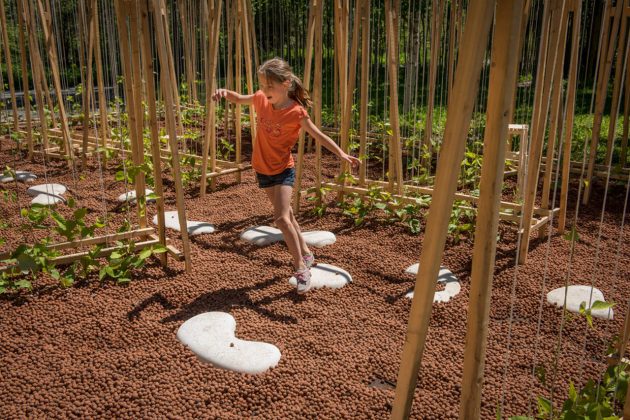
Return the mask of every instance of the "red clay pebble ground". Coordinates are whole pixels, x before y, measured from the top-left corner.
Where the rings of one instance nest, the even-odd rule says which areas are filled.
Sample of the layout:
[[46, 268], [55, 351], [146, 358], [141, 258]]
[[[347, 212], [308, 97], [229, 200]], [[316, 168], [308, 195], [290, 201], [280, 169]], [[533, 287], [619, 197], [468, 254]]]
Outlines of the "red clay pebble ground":
[[[369, 215], [367, 224], [358, 228], [334, 206], [321, 219], [302, 213], [299, 217], [303, 230], [330, 230], [338, 236], [336, 244], [315, 251], [318, 261], [336, 265], [350, 272], [355, 282], [341, 289], [319, 289], [300, 298], [287, 282], [292, 273], [289, 254], [282, 242], [262, 249], [239, 241], [239, 235], [247, 228], [263, 224], [272, 225], [271, 207], [263, 191], [258, 189], [252, 171], [247, 171], [239, 185], [232, 176], [221, 179], [218, 190], [201, 199], [196, 185], [186, 188], [187, 219], [212, 222], [217, 232], [191, 239], [193, 271], [185, 274], [183, 264], [171, 259], [166, 270], [153, 260], [125, 287], [93, 279], [64, 290], [48, 277], [37, 280], [33, 292], [0, 296], [0, 386], [6, 391], [0, 401], [0, 417], [7, 419], [56, 417], [107, 418], [207, 418], [240, 419], [254, 416], [280, 418], [387, 418], [391, 411], [395, 390], [370, 387], [374, 380], [396, 383], [411, 301], [403, 297], [415, 284], [403, 271], [419, 259], [423, 236], [410, 234], [404, 226], [378, 223]], [[527, 265], [515, 267], [516, 226], [501, 222], [490, 315], [481, 418], [492, 419], [501, 403], [503, 415], [533, 414], [537, 395], [547, 396], [554, 385], [554, 404], [562, 404], [571, 380], [581, 385], [605, 369], [604, 351], [612, 336], [620, 330], [630, 292], [630, 248], [625, 237], [620, 239], [625, 186], [610, 186], [603, 223], [599, 225], [604, 188], [597, 184], [590, 205], [580, 207], [577, 227], [579, 238], [570, 263], [570, 243], [554, 231], [550, 241], [533, 236]], [[473, 241], [465, 240], [458, 244], [448, 243], [442, 263], [461, 280], [462, 292], [448, 303], [435, 304], [411, 414], [412, 418], [435, 419], [457, 418], [461, 385]], [[254, 377], [222, 370], [202, 363], [176, 339], [177, 328], [188, 318], [207, 311], [225, 311], [236, 317], [238, 338], [273, 343], [283, 352], [278, 368]], [[2, 141], [0, 165], [37, 173], [39, 182], [64, 183], [79, 205], [89, 208], [88, 221], [107, 215], [108, 226], [96, 234], [114, 233], [126, 218], [136, 223], [135, 207], [120, 210], [115, 198], [126, 190], [124, 184], [114, 181], [115, 160], [102, 172], [92, 160], [87, 171], [70, 173], [63, 162], [29, 163], [9, 151], [9, 141]], [[617, 302], [614, 321], [594, 320], [595, 328], [587, 328], [584, 319], [574, 315], [566, 320], [560, 337], [562, 311], [545, 303], [545, 293], [564, 284], [568, 277], [570, 284], [595, 284], [609, 301]], [[45, 237], [50, 231], [21, 230], [20, 208], [28, 208], [27, 184], [4, 184], [19, 201], [0, 200], [0, 237], [6, 239], [0, 253]], [[175, 210], [175, 195], [170, 173], [165, 172], [167, 210]], [[312, 185], [314, 178], [314, 155], [307, 155], [305, 185]], [[573, 223], [578, 184], [572, 183], [568, 220]], [[337, 160], [326, 155], [325, 173], [329, 180], [337, 169]], [[547, 376], [544, 385], [533, 373], [533, 365], [544, 367]], [[175, 246], [181, 248], [178, 232], [167, 231]], [[148, 220], [155, 214], [156, 205], [148, 205]], [[555, 377], [553, 368], [556, 349], [560, 348]], [[59, 210], [68, 216], [71, 211], [60, 205]]]

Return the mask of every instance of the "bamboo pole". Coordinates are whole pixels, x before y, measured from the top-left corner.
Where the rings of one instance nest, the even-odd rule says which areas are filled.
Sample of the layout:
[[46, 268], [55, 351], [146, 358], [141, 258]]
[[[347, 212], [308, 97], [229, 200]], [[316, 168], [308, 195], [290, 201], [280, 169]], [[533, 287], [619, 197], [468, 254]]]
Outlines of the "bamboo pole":
[[[240, 93], [242, 90], [242, 73], [243, 51], [243, 21], [239, 12], [240, 6], [240, 0], [236, 0], [233, 4], [232, 12], [234, 16], [235, 28], [235, 77], [234, 75], [235, 91]], [[234, 117], [235, 119], [235, 141], [237, 145], [242, 145], [242, 113], [243, 109], [241, 104], [237, 103], [235, 105]], [[211, 157], [211, 172], [216, 172], [216, 145], [210, 147], [212, 148], [210, 152], [215, 154], [213, 160]], [[211, 188], [214, 192], [217, 180], [216, 178], [211, 178]], [[253, 146], [255, 137], [252, 136], [252, 144]]]
[[392, 412], [392, 419], [403, 419], [409, 416], [427, 335], [435, 289], [435, 283], [439, 270], [447, 234], [448, 224], [454, 199], [453, 195], [456, 190], [459, 172], [451, 169], [459, 166], [464, 156], [467, 135], [478, 90], [483, 58], [486, 49], [478, 47], [486, 45], [491, 26], [495, 2], [490, 0], [471, 0], [459, 54], [453, 89], [453, 97], [449, 104], [443, 144], [437, 168], [435, 190], [429, 211], [415, 288], [415, 294], [411, 306], [406, 339], [403, 348]]
[[[147, 3], [141, 0], [140, 5], [142, 55], [142, 59], [146, 92], [146, 100], [148, 108], [153, 168], [153, 172], [155, 183], [155, 189], [157, 196], [157, 220], [159, 241], [161, 245], [166, 246], [164, 192], [162, 179], [161, 156], [157, 118], [154, 72], [151, 44], [149, 36], [150, 30]], [[160, 260], [162, 265], [166, 266], [167, 262], [166, 253], [161, 253]]]
[[[175, 183], [176, 195], [176, 201], [179, 223], [181, 227], [181, 236], [185, 260], [186, 271], [190, 272], [192, 269], [189, 239], [186, 217], [185, 203], [181, 178], [179, 154], [177, 146], [177, 124], [173, 112], [168, 112], [174, 108], [173, 88], [167, 85], [173, 80], [168, 78], [165, 72], [161, 72], [161, 82], [165, 100], [167, 129], [169, 136], [169, 141], [171, 146], [173, 175]], [[157, 38], [156, 42], [161, 69], [168, 65], [168, 60], [166, 48], [166, 39], [168, 34], [165, 34], [164, 27], [160, 22], [162, 15], [159, 11], [159, 7], [158, 0], [153, 0], [154, 24]]]
[[[550, 103], [550, 91], [556, 65], [557, 57], [560, 50], [564, 52], [564, 48], [560, 48], [559, 24], [564, 13], [565, 7], [568, 0], [553, 0], [545, 6], [545, 13], [548, 19], [543, 22], [543, 30], [549, 32], [549, 40], [547, 48], [541, 48], [540, 60], [545, 62], [539, 64], [537, 75], [537, 83], [542, 81], [542, 86], [538, 100], [534, 105], [533, 129], [531, 138], [526, 181], [525, 185], [523, 218], [526, 222], [532, 218], [536, 194], [542, 154], [542, 149]], [[528, 255], [530, 224], [524, 222], [519, 254], [519, 263], [524, 264]], [[546, 8], [550, 9], [548, 14]]]
[[[310, 87], [311, 71], [311, 67], [313, 55], [313, 47], [315, 27], [315, 16], [316, 12], [315, 7], [316, 0], [311, 0], [309, 7], [309, 17], [307, 29], [306, 51], [303, 81], [305, 90], [309, 91]], [[305, 135], [304, 130], [301, 130], [299, 135], [298, 144], [298, 155], [296, 167], [296, 185], [294, 189], [293, 206], [293, 210], [295, 214], [299, 213], [301, 194], [301, 186], [302, 182], [305, 141]]]
[[[60, 116], [60, 121], [63, 132], [64, 144], [66, 148], [66, 154], [68, 158], [68, 165], [71, 169], [74, 164], [74, 153], [72, 148], [68, 124], [68, 120], [64, 104], [57, 55], [56, 45], [53, 38], [51, 16], [50, 18], [49, 7], [45, 10], [41, 0], [37, 0], [39, 13], [41, 17], [43, 30], [53, 77], [53, 82], [57, 97]], [[54, 113], [52, 109], [50, 113]]]
[[[119, 37], [119, 42], [121, 51], [120, 55], [122, 66], [128, 118], [129, 134], [133, 164], [139, 166], [143, 160], [143, 154], [138, 147], [138, 143], [142, 143], [142, 121], [136, 121], [140, 114], [136, 111], [142, 107], [138, 89], [134, 77], [138, 76], [131, 61], [134, 52], [133, 45], [137, 40], [137, 25], [133, 25], [135, 20], [133, 15], [134, 3], [126, 0], [116, 0], [114, 4]], [[141, 204], [141, 198], [145, 196], [145, 175], [143, 171], [138, 171], [134, 179], [135, 190], [138, 201], [137, 209], [138, 222], [141, 228], [146, 227], [147, 223], [145, 205]]]
[[362, 39], [361, 55], [361, 82], [360, 115], [359, 132], [360, 138], [359, 157], [361, 161], [359, 169], [359, 185], [364, 186], [366, 177], [368, 160], [366, 156], [367, 142], [367, 134], [368, 128], [367, 124], [368, 114], [368, 89], [370, 44], [370, 4], [371, 0], [364, 0], [361, 14]]
[[[192, 103], [196, 99], [196, 95], [193, 60], [194, 50], [192, 44], [192, 39], [194, 34], [189, 25], [189, 15], [188, 10], [185, 5], [185, 0], [178, 0], [177, 5], [179, 8], [179, 13], [181, 21], [183, 38], [186, 77], [188, 85], [188, 103]], [[193, 94], [193, 89], [195, 90]]]
[[[246, 76], [246, 80], [249, 94], [252, 95], [255, 93], [254, 87], [252, 61], [252, 51], [250, 43], [251, 36], [249, 32], [250, 30], [250, 24], [248, 21], [248, 17], [246, 0], [239, 0], [238, 11], [241, 21], [243, 48], [245, 62]], [[249, 107], [250, 134], [252, 139], [256, 138], [256, 120], [254, 107], [252, 103]], [[251, 144], [255, 143], [253, 139]]]
[[[315, 68], [313, 86], [313, 118], [316, 126], [321, 127], [322, 121], [322, 72], [323, 40], [322, 30], [323, 22], [323, 14], [324, 0], [317, 0], [317, 10], [315, 28], [315, 60]], [[316, 142], [315, 146], [316, 160], [316, 178], [315, 182], [316, 192], [318, 199], [318, 204], [321, 204], [321, 181], [322, 151], [320, 142]]]
[[[429, 87], [428, 100], [425, 124], [425, 129], [423, 143], [424, 150], [421, 165], [430, 171], [430, 167], [432, 158], [432, 131], [433, 115], [437, 77], [438, 65], [438, 57], [441, 34], [442, 15], [445, 2], [438, 0], [433, 0], [431, 27], [431, 48], [429, 78]], [[424, 156], [428, 156], [426, 159]]]
[[9, 47], [9, 42], [6, 17], [4, 6], [4, 2], [0, 0], [0, 24], [2, 28], [2, 35], [3, 47], [6, 59], [7, 71], [11, 99], [11, 103], [13, 115], [13, 124], [14, 130], [18, 131], [18, 119], [17, 104], [14, 84], [11, 51]]
[[251, 28], [250, 32], [251, 36], [251, 43], [253, 52], [255, 68], [258, 69], [260, 65], [260, 62], [258, 48], [258, 44], [256, 36], [254, 15], [253, 12], [253, 8], [251, 0], [246, 0], [247, 11], [248, 17], [248, 22]]
[[630, 66], [626, 66], [625, 87], [624, 119], [622, 140], [621, 144], [621, 148], [620, 161], [619, 166], [622, 168], [626, 167], [627, 159], [628, 139], [629, 135], [630, 122], [629, 118], [630, 104]]
[[582, 0], [574, 0], [573, 13], [573, 24], [572, 41], [568, 87], [566, 102], [566, 111], [565, 122], [566, 130], [564, 144], [561, 193], [560, 200], [560, 209], [558, 219], [558, 233], [564, 233], [566, 222], [566, 213], [568, 205], [568, 193], [570, 172], [571, 150], [571, 146], [573, 134], [573, 127], [578, 71], [580, 33]]
[[[30, 94], [29, 81], [26, 55], [25, 36], [24, 31], [25, 25], [23, 11], [22, 0], [17, 0], [17, 6], [18, 10], [17, 17], [18, 22], [19, 42], [22, 77], [23, 97], [26, 122], [26, 133], [28, 153], [28, 160], [32, 162], [34, 158], [33, 153], [34, 149], [32, 131], [32, 126]], [[36, 80], [34, 76], [32, 80]]]
[[[86, 85], [83, 90], [83, 133], [82, 156], [82, 169], [85, 170], [87, 166], [87, 151], [89, 130], [90, 110], [90, 106], [92, 95], [93, 75], [92, 66], [93, 62], [95, 37], [94, 22], [97, 18], [90, 7], [88, 11], [88, 16], [87, 27], [88, 33], [87, 52], [86, 75]], [[89, 5], [82, 3], [82, 8], [84, 13], [81, 15], [85, 16], [85, 7]]]
[[[617, 36], [621, 18], [623, 7], [616, 7], [614, 12], [612, 25], [609, 38], [606, 30], [603, 36], [608, 38], [607, 48], [602, 48], [601, 53], [605, 59], [599, 73], [597, 82], [595, 107], [588, 165], [586, 180], [584, 188], [583, 204], [588, 204], [590, 197], [594, 167], [601, 128], [603, 114], [607, 96], [607, 91], [609, 79], [616, 47]], [[626, 3], [625, 2], [620, 0], [620, 4]], [[603, 42], [602, 46], [607, 44]]]
[[222, 4], [222, 0], [208, 0], [208, 14], [207, 19], [208, 25], [208, 52], [207, 56], [208, 66], [206, 74], [206, 127], [203, 150], [202, 151], [202, 174], [200, 188], [200, 196], [205, 198], [207, 181], [208, 155], [209, 148], [214, 151], [212, 156], [213, 162], [211, 162], [211, 172], [216, 172], [216, 142], [215, 111], [215, 104], [211, 97], [214, 92], [216, 84], [215, 78], [221, 17]]
[[[532, 0], [526, 0], [523, 6], [523, 17], [521, 21], [520, 35], [519, 38], [517, 50], [517, 53], [520, 59], [527, 32], [527, 25], [531, 8]], [[512, 100], [512, 105], [509, 112], [509, 121], [514, 121], [514, 112], [516, 107], [517, 95], [517, 90], [514, 91], [514, 96]]]
[[518, 63], [518, 50], [510, 47], [518, 42], [523, 10], [523, 0], [498, 0], [496, 8], [496, 25], [494, 31], [487, 108], [487, 118], [484, 142], [484, 160], [481, 172], [479, 203], [476, 222], [466, 340], [459, 419], [463, 420], [480, 418], [481, 398], [487, 340], [490, 303], [495, 261], [498, 224], [499, 203], [501, 199], [505, 154], [504, 140], [508, 132], [508, 118], [517, 79]]
[[36, 102], [44, 150], [44, 157], [46, 157], [46, 151], [49, 147], [47, 131], [47, 124], [44, 110], [45, 106], [42, 89], [45, 84], [40, 72], [41, 68], [38, 66], [41, 61], [39, 54], [39, 48], [35, 34], [35, 19], [32, 5], [30, 5], [28, 0], [19, 0], [22, 5], [21, 9], [26, 33], [28, 34], [31, 69], [35, 90]]
[[609, 116], [609, 124], [605, 162], [610, 162], [613, 154], [617, 119], [620, 99], [621, 99], [622, 81], [624, 78], [624, 70], [626, 66], [627, 56], [623, 52], [625, 51], [628, 40], [627, 24], [628, 18], [622, 18], [618, 47], [617, 57], [615, 67], [615, 75], [613, 79], [613, 93]]
[[448, 76], [447, 87], [448, 85], [447, 99], [450, 98], [451, 93], [452, 89], [453, 77], [455, 61], [455, 53], [456, 49], [455, 36], [457, 25], [457, 10], [460, 6], [459, 4], [459, 0], [452, 0], [450, 3], [450, 20], [449, 31], [448, 72]]
[[[108, 145], [108, 139], [109, 135], [107, 113], [107, 105], [104, 82], [100, 42], [100, 32], [98, 8], [98, 0], [92, 0], [92, 12], [95, 16], [94, 21], [95, 47], [95, 61], [97, 77], [98, 99], [98, 103], [100, 119], [101, 147], [106, 148]], [[103, 166], [106, 162], [106, 155], [103, 153]]]
[[[559, 40], [560, 54], [555, 63], [554, 76], [552, 80], [551, 91], [551, 105], [550, 126], [547, 143], [547, 151], [546, 156], [548, 163], [554, 159], [556, 138], [561, 139], [562, 125], [562, 95], [563, 86], [562, 85], [565, 56], [564, 45], [566, 45], [568, 26], [568, 7], [564, 12], [558, 21], [560, 26]], [[552, 169], [552, 165], [546, 165], [543, 177], [543, 185], [541, 203], [541, 208], [549, 208]], [[545, 230], [541, 229], [539, 233], [544, 234]]]
[[[390, 137], [390, 162], [394, 164], [390, 166], [390, 172], [389, 176], [391, 188], [394, 178], [396, 181], [398, 194], [402, 193], [403, 180], [402, 153], [400, 141], [399, 106], [398, 105], [398, 65], [399, 61], [397, 43], [398, 45], [398, 29], [397, 22], [398, 18], [396, 12], [399, 8], [400, 4], [400, 0], [392, 0], [386, 0], [385, 4], [387, 28], [389, 85], [390, 101], [390, 107], [389, 118], [392, 133]], [[395, 5], [391, 2], [395, 1]]]

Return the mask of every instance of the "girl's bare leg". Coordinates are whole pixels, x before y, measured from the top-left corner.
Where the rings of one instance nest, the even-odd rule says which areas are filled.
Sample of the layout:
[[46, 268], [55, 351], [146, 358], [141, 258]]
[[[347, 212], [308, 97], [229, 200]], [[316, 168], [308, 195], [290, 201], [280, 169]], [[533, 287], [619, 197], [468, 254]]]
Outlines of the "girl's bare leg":
[[293, 264], [296, 270], [306, 269], [302, 257], [302, 242], [307, 249], [298, 226], [293, 217], [291, 207], [292, 187], [287, 185], [278, 185], [264, 189], [272, 203], [274, 210], [274, 221], [283, 234], [285, 242], [293, 259]]

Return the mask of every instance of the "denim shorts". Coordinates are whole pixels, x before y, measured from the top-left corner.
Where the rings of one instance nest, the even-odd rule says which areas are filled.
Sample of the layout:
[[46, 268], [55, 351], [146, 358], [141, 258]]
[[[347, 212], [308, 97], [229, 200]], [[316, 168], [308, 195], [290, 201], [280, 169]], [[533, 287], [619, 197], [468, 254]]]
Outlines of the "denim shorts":
[[273, 175], [266, 175], [256, 172], [256, 175], [258, 182], [260, 188], [267, 188], [272, 187], [278, 185], [284, 185], [293, 186], [295, 179], [295, 167], [285, 169], [283, 172]]

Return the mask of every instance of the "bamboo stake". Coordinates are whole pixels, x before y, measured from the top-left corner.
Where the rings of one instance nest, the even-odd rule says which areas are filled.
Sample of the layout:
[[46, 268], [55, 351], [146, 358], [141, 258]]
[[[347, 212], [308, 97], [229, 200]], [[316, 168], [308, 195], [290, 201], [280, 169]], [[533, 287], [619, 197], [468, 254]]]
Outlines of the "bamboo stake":
[[[441, 34], [442, 15], [445, 2], [438, 0], [434, 0], [432, 10], [430, 70], [429, 77], [429, 91], [423, 143], [424, 150], [421, 165], [430, 171], [430, 166], [432, 158], [432, 131], [433, 115], [437, 77], [438, 65], [438, 57]], [[426, 159], [424, 156], [428, 156]]]
[[623, 133], [622, 137], [621, 148], [620, 161], [619, 166], [622, 168], [626, 167], [627, 159], [628, 139], [629, 135], [630, 122], [629, 118], [630, 104], [630, 66], [626, 66], [626, 75], [625, 92], [624, 115]]
[[[165, 105], [167, 110], [166, 115], [167, 129], [169, 136], [169, 141], [171, 146], [173, 175], [175, 183], [176, 195], [176, 201], [179, 223], [181, 227], [181, 236], [185, 260], [186, 271], [190, 272], [192, 269], [188, 231], [185, 227], [187, 226], [186, 217], [185, 203], [181, 178], [179, 154], [177, 146], [177, 124], [173, 112], [167, 111], [174, 109], [174, 101], [172, 87], [167, 85], [172, 81], [163, 71], [161, 77], [162, 89], [164, 93]], [[156, 42], [161, 69], [168, 65], [168, 60], [166, 48], [166, 41], [167, 35], [164, 31], [164, 27], [160, 21], [162, 16], [159, 12], [159, 7], [158, 0], [153, 0], [154, 26], [158, 37]]]
[[[149, 112], [149, 121], [151, 136], [151, 143], [153, 170], [157, 200], [157, 215], [158, 235], [160, 244], [166, 247], [164, 192], [162, 178], [161, 157], [157, 119], [155, 86], [153, 61], [151, 53], [151, 43], [149, 38], [150, 30], [147, 3], [141, 0], [140, 5], [142, 56], [144, 74], [144, 78], [146, 86], [147, 103]], [[167, 260], [166, 253], [160, 254], [161, 265], [167, 266]]]
[[484, 161], [481, 174], [479, 203], [476, 222], [471, 279], [471, 284], [462, 385], [459, 416], [461, 420], [480, 418], [481, 398], [488, 330], [489, 312], [495, 261], [498, 224], [499, 203], [501, 199], [505, 154], [504, 140], [508, 131], [508, 118], [517, 78], [518, 62], [518, 50], [511, 48], [518, 40], [523, 12], [523, 0], [498, 0], [496, 8], [496, 20], [492, 48], [492, 60], [489, 78], [490, 82], [487, 106], [487, 119], [484, 142]]
[[560, 47], [559, 25], [568, 0], [552, 0], [544, 9], [550, 8], [549, 14], [545, 13], [548, 18], [542, 29], [549, 32], [549, 44], [546, 50], [541, 48], [541, 53], [539, 57], [545, 56], [544, 63], [539, 63], [537, 82], [542, 81], [539, 100], [534, 105], [535, 113], [532, 126], [534, 127], [531, 139], [526, 182], [525, 184], [523, 217], [525, 221], [520, 244], [519, 263], [524, 264], [528, 254], [530, 227], [528, 221], [532, 218], [540, 169], [540, 162], [542, 155], [542, 149], [550, 103], [550, 91], [559, 51], [565, 49]]
[[251, 0], [246, 0], [247, 11], [248, 15], [248, 21], [251, 26], [251, 30], [249, 31], [251, 34], [251, 42], [254, 58], [255, 68], [258, 69], [260, 65], [260, 61], [259, 57], [258, 46], [256, 35], [255, 27], [255, 23], [252, 4]]
[[486, 44], [491, 26], [495, 2], [490, 0], [471, 0], [458, 60], [453, 89], [453, 99], [449, 101], [444, 140], [437, 168], [435, 190], [429, 212], [415, 287], [415, 294], [411, 306], [406, 339], [403, 348], [392, 412], [392, 419], [403, 419], [409, 416], [418, 374], [428, 330], [436, 281], [445, 244], [449, 219], [454, 200], [452, 194], [456, 191], [459, 172], [451, 169], [459, 166], [464, 156], [467, 135], [477, 94], [485, 48], [478, 47]]
[[[90, 7], [88, 20], [87, 24], [88, 32], [87, 58], [86, 73], [86, 85], [83, 90], [83, 114], [83, 136], [82, 159], [82, 169], [85, 170], [87, 165], [87, 151], [89, 130], [90, 110], [90, 106], [92, 95], [93, 75], [92, 67], [94, 52], [95, 33], [94, 26], [94, 21], [97, 17], [93, 13]], [[84, 8], [86, 5], [82, 2]]]
[[[246, 75], [248, 92], [251, 95], [255, 94], [253, 78], [252, 57], [252, 51], [250, 43], [251, 36], [249, 32], [250, 30], [250, 24], [248, 21], [248, 17], [246, 0], [239, 0], [238, 9], [241, 21], [243, 48], [245, 60]], [[252, 140], [256, 138], [256, 121], [253, 103], [249, 108], [250, 133]], [[254, 140], [252, 142], [254, 145]]]
[[17, 20], [18, 20], [19, 42], [22, 75], [23, 97], [26, 120], [26, 132], [28, 152], [28, 160], [32, 162], [34, 159], [33, 153], [34, 149], [32, 131], [30, 93], [28, 71], [26, 57], [26, 53], [24, 27], [25, 27], [23, 12], [22, 0], [17, 0], [18, 15]]
[[627, 24], [628, 18], [622, 18], [618, 47], [617, 58], [615, 68], [615, 73], [613, 85], [613, 94], [609, 117], [609, 126], [607, 142], [607, 148], [605, 162], [610, 162], [613, 153], [617, 119], [622, 87], [623, 74], [627, 59], [626, 55], [622, 53], [625, 49], [626, 44], [628, 41]]
[[[558, 21], [560, 26], [559, 43], [559, 47], [561, 47], [560, 55], [557, 59], [555, 65], [554, 75], [551, 88], [551, 105], [550, 126], [547, 144], [547, 151], [546, 156], [548, 163], [554, 159], [556, 138], [561, 139], [562, 124], [560, 122], [562, 118], [562, 87], [563, 73], [565, 57], [564, 46], [566, 42], [568, 26], [568, 7], [564, 12]], [[549, 208], [549, 197], [551, 184], [552, 164], [545, 167], [543, 179], [543, 186], [541, 208]], [[544, 234], [545, 230], [541, 229], [539, 233]]]
[[[309, 17], [307, 29], [306, 51], [303, 81], [305, 90], [309, 91], [310, 87], [312, 57], [313, 55], [313, 46], [315, 27], [315, 4], [317, 0], [311, 0], [309, 7]], [[295, 214], [299, 213], [301, 194], [301, 186], [302, 182], [305, 139], [305, 135], [304, 130], [301, 130], [299, 135], [298, 144], [298, 155], [296, 167], [296, 184], [294, 189], [293, 206], [293, 210]]]
[[[100, 36], [98, 5], [98, 0], [92, 0], [92, 12], [94, 16], [95, 52], [98, 94], [98, 103], [100, 118], [101, 146], [105, 149], [108, 145], [108, 139], [109, 135], [107, 115], [107, 105], [104, 82], [102, 61], [101, 57]], [[103, 153], [103, 165], [106, 165], [106, 155]]]
[[185, 68], [189, 94], [188, 99], [188, 103], [192, 103], [196, 98], [196, 90], [193, 95], [193, 90], [195, 85], [194, 80], [194, 69], [192, 59], [194, 52], [192, 45], [192, 37], [194, 36], [188, 23], [188, 17], [189, 19], [188, 11], [185, 5], [185, 0], [178, 0], [177, 5], [179, 7], [182, 29], [184, 49], [185, 64]]
[[460, 6], [458, 0], [452, 0], [450, 4], [450, 14], [449, 37], [449, 50], [448, 54], [449, 58], [448, 63], [448, 82], [447, 80], [448, 87], [447, 98], [450, 98], [452, 88], [455, 59], [456, 44], [455, 43], [455, 36], [457, 25], [457, 10]]
[[[615, 10], [607, 48], [602, 49], [602, 57], [606, 57], [600, 70], [597, 83], [595, 108], [588, 166], [583, 198], [583, 204], [588, 204], [590, 197], [594, 167], [601, 128], [605, 104], [607, 96], [607, 89], [614, 56], [616, 48], [617, 35], [621, 18], [623, 7], [616, 7]], [[618, 3], [622, 4], [621, 0]]]
[[368, 161], [366, 157], [367, 139], [368, 97], [369, 60], [370, 52], [369, 46], [370, 42], [370, 4], [371, 0], [364, 0], [361, 15], [362, 39], [362, 45], [361, 50], [362, 54], [361, 65], [361, 87], [360, 110], [360, 119], [359, 130], [360, 140], [359, 157], [361, 161], [359, 169], [359, 186], [365, 186], [365, 181]]
[[[398, 100], [398, 50], [397, 46], [398, 42], [398, 32], [396, 11], [400, 4], [400, 0], [387, 0], [385, 4], [387, 28], [388, 52], [389, 89], [390, 93], [390, 110], [389, 117], [392, 134], [390, 137], [390, 162], [394, 164], [390, 166], [390, 171], [389, 178], [391, 187], [394, 179], [396, 179], [398, 195], [402, 193], [403, 181], [402, 156], [400, 141], [400, 134]], [[392, 1], [397, 1], [393, 5]]]
[[[125, 0], [116, 0], [114, 4], [119, 38], [119, 43], [121, 51], [120, 56], [122, 66], [125, 94], [127, 107], [129, 134], [131, 147], [132, 160], [136, 166], [143, 159], [143, 155], [137, 157], [138, 151], [137, 145], [139, 133], [138, 132], [138, 125], [136, 121], [137, 115], [136, 109], [142, 105], [138, 103], [139, 99], [134, 88], [133, 71], [131, 62], [130, 39], [127, 19], [133, 21], [130, 8], [132, 3]], [[145, 197], [145, 179], [143, 171], [139, 171], [134, 178], [134, 183], [138, 204], [137, 208], [138, 222], [141, 228], [147, 226], [146, 212], [140, 204], [141, 197]], [[131, 40], [135, 38], [134, 32], [131, 32]]]
[[[234, 16], [235, 26], [235, 79], [234, 77], [235, 89], [237, 92], [241, 92], [242, 88], [242, 72], [243, 50], [243, 21], [239, 12], [240, 6], [240, 0], [236, 0], [233, 5], [232, 12]], [[235, 117], [235, 141], [237, 145], [242, 144], [242, 105], [237, 103], [235, 106], [234, 119]], [[211, 172], [216, 172], [216, 145], [211, 146], [211, 155], [214, 150], [214, 157], [211, 161]], [[211, 188], [214, 192], [217, 180], [216, 178], [211, 178]], [[252, 136], [252, 144], [253, 146], [255, 137]]]
[[14, 84], [12, 60], [7, 29], [7, 24], [4, 6], [4, 2], [0, 0], [0, 24], [2, 28], [2, 34], [3, 46], [6, 59], [8, 80], [11, 98], [11, 102], [13, 115], [13, 124], [14, 130], [18, 131], [18, 119], [17, 104]]
[[[322, 67], [323, 45], [323, 37], [322, 33], [324, 0], [317, 0], [316, 8], [317, 8], [315, 28], [315, 71], [313, 85], [313, 101], [314, 103], [313, 116], [316, 126], [321, 127], [322, 121]], [[322, 151], [320, 142], [316, 142], [315, 146], [316, 160], [316, 178], [315, 182], [316, 192], [318, 199], [318, 204], [321, 205], [321, 165]]]
[[29, 36], [29, 51], [31, 60], [31, 72], [33, 76], [36, 98], [36, 102], [44, 150], [44, 157], [46, 157], [46, 151], [49, 147], [46, 118], [44, 110], [45, 106], [42, 90], [45, 83], [41, 76], [41, 67], [37, 67], [41, 61], [38, 44], [35, 35], [35, 19], [32, 5], [30, 5], [28, 0], [20, 0], [22, 6], [21, 10], [26, 32]]
[[[74, 164], [74, 154], [72, 149], [67, 117], [64, 104], [57, 56], [56, 45], [53, 39], [52, 26], [49, 12], [45, 10], [41, 0], [37, 0], [39, 13], [41, 17], [44, 34], [48, 52], [50, 64], [53, 76], [53, 81], [57, 97], [61, 123], [66, 151], [68, 159], [68, 165], [71, 169]], [[51, 108], [51, 114], [55, 112]]]
[[[207, 181], [208, 152], [209, 148], [216, 153], [215, 105], [211, 97], [215, 89], [216, 84], [215, 77], [218, 48], [219, 33], [221, 20], [222, 0], [218, 0], [215, 4], [215, 0], [208, 0], [208, 14], [207, 18], [208, 24], [208, 53], [207, 57], [208, 63], [208, 68], [206, 74], [206, 129], [202, 154], [202, 173], [200, 189], [200, 196], [205, 198]], [[216, 171], [216, 154], [212, 156], [211, 173]]]
[[571, 146], [573, 134], [573, 127], [575, 103], [577, 85], [579, 53], [580, 30], [581, 24], [581, 14], [582, 0], [574, 0], [573, 25], [571, 54], [567, 96], [566, 101], [566, 115], [565, 119], [566, 131], [564, 142], [561, 195], [560, 198], [560, 208], [558, 220], [558, 234], [564, 233], [566, 222], [566, 213], [568, 205], [568, 192], [570, 172], [571, 150]]
[[[527, 31], [527, 25], [531, 8], [532, 0], [526, 0], [523, 7], [523, 17], [521, 21], [521, 26], [520, 33], [517, 50], [517, 53], [519, 57], [519, 61], [522, 54], [522, 49], [524, 44]], [[512, 105], [509, 112], [509, 121], [514, 121], [514, 113], [516, 106], [517, 94], [517, 90], [514, 91], [514, 96], [512, 101]], [[519, 63], [520, 66], [520, 60]]]

